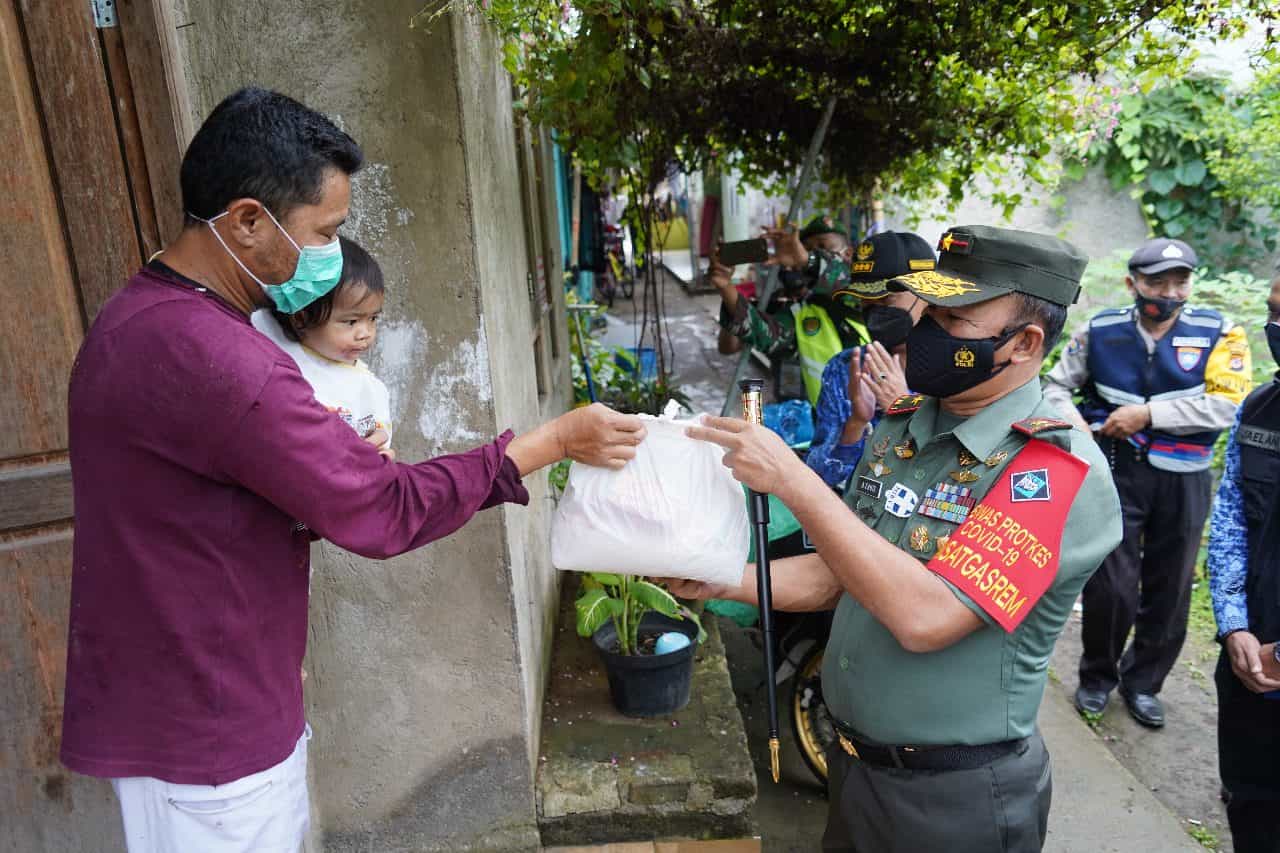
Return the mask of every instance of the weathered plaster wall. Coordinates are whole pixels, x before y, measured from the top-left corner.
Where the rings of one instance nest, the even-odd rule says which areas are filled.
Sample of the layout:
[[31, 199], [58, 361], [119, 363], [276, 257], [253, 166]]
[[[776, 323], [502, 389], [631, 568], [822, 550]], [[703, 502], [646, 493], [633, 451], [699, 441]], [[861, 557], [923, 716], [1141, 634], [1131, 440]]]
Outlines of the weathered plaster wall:
[[[313, 3], [296, 0], [187, 0], [178, 4], [188, 80], [199, 119], [228, 93], [249, 82], [277, 89], [333, 116], [364, 147], [368, 165], [355, 179], [348, 234], [365, 244], [385, 267], [389, 290], [384, 326], [370, 366], [390, 387], [400, 460], [467, 449], [509, 427], [522, 431], [564, 408], [564, 387], [538, 398], [509, 88], [489, 36], [476, 21], [443, 17], [425, 29], [408, 27], [421, 1]], [[487, 510], [456, 535], [411, 554], [382, 563], [360, 559], [326, 545], [316, 547], [306, 699], [315, 735], [311, 748], [317, 846], [333, 850], [521, 849], [536, 846], [532, 776], [555, 579], [547, 558], [546, 535], [550, 507], [543, 476], [530, 477], [531, 507]]]
[[[497, 45], [476, 16], [458, 15], [452, 19], [458, 66], [458, 97], [462, 112], [463, 142], [481, 303], [493, 380], [496, 421], [524, 432], [542, 420], [543, 411], [534, 370], [534, 309], [530, 306], [528, 248], [523, 220], [521, 172], [512, 140], [516, 138], [509, 77], [503, 69]], [[504, 507], [501, 511], [511, 559], [513, 609], [517, 627], [517, 653], [522, 662], [522, 692], [527, 713], [529, 758], [535, 764], [545, 667], [542, 662], [549, 658], [550, 627], [556, 608], [557, 577], [549, 559], [548, 523], [552, 505], [544, 475], [529, 478], [530, 509]]]

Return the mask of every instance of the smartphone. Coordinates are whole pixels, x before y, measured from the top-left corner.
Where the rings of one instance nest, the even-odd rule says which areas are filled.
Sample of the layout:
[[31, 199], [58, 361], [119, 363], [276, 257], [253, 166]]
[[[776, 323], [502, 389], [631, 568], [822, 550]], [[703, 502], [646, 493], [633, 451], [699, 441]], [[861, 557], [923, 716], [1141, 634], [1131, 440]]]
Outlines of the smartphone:
[[756, 238], [747, 240], [722, 243], [719, 248], [718, 256], [720, 263], [730, 267], [744, 264], [757, 263], [762, 263], [768, 259], [768, 248], [767, 241], [763, 238]]

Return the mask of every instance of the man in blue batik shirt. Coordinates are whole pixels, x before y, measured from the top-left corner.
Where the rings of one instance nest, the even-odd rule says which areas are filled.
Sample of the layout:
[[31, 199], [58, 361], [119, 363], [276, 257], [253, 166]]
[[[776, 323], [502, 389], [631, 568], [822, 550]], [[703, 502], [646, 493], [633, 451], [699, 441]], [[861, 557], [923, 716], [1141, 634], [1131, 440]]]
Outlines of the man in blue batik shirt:
[[[1212, 512], [1208, 567], [1215, 617], [1223, 647], [1215, 675], [1219, 704], [1218, 736], [1220, 773], [1236, 853], [1273, 852], [1280, 848], [1280, 668], [1276, 640], [1280, 638], [1280, 372], [1275, 380], [1255, 390], [1240, 407], [1227, 447], [1225, 468]], [[1280, 362], [1280, 278], [1277, 274], [1270, 289], [1266, 335], [1273, 358]]]
[[849, 286], [843, 293], [857, 297], [863, 305], [863, 316], [872, 344], [849, 348], [832, 357], [824, 368], [816, 411], [815, 435], [805, 461], [830, 487], [841, 490], [862, 456], [865, 439], [883, 411], [899, 397], [908, 393], [904, 372], [905, 340], [927, 305], [910, 292], [889, 292], [885, 283], [893, 278], [934, 268], [935, 257], [928, 243], [914, 233], [882, 232], [862, 242], [855, 250]]

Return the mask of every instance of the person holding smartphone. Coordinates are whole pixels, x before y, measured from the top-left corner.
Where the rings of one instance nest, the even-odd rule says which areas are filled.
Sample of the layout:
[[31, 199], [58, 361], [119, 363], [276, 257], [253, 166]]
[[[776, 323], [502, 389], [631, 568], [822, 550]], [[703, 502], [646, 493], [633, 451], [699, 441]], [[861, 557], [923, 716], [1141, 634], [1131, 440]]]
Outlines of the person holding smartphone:
[[[869, 341], [857, 300], [847, 296], [833, 298], [833, 292], [848, 278], [819, 279], [809, 273], [802, 263], [783, 263], [780, 256], [768, 257], [766, 240], [724, 244], [712, 258], [708, 278], [721, 294], [719, 352], [727, 354], [739, 351], [744, 344], [763, 353], [775, 362], [799, 355], [808, 402], [816, 404], [821, 386], [822, 371], [829, 359], [844, 348]], [[792, 255], [814, 253], [848, 270], [848, 237], [831, 217], [816, 217], [798, 234], [790, 230], [765, 233], [787, 234]], [[732, 282], [735, 264], [752, 262], [783, 266], [781, 291], [764, 308], [743, 298]]]

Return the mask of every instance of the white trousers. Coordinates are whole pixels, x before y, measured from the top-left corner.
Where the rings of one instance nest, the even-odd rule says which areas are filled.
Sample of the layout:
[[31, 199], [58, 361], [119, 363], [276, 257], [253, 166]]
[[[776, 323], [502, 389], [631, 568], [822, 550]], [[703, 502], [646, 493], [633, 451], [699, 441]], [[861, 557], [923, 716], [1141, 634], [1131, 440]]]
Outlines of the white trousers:
[[298, 853], [309, 828], [309, 804], [306, 780], [307, 744], [312, 732], [308, 725], [289, 758], [272, 767], [219, 786], [177, 784], [150, 777], [115, 778], [111, 780], [121, 806], [128, 853]]

